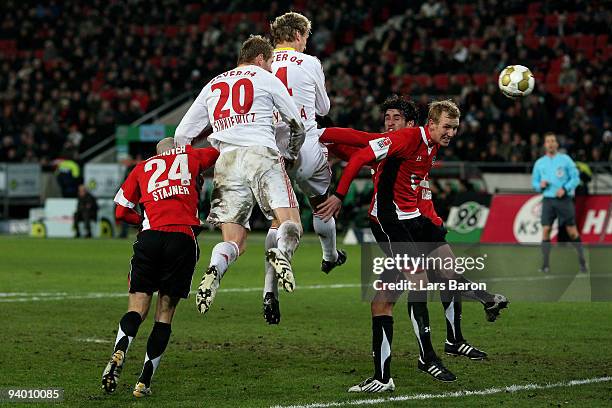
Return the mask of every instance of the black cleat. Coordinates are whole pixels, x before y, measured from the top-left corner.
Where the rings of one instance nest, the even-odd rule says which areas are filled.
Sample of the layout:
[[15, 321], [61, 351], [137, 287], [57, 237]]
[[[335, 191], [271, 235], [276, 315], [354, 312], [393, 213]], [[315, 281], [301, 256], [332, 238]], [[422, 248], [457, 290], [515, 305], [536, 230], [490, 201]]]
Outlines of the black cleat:
[[446, 340], [444, 349], [446, 354], [454, 356], [463, 356], [467, 357], [472, 360], [484, 360], [488, 354], [476, 348], [471, 345], [466, 341], [461, 342], [454, 344], [447, 341]]
[[281, 316], [279, 304], [278, 300], [275, 297], [273, 292], [266, 292], [263, 303], [263, 315], [267, 323], [271, 325], [274, 324], [279, 324]]
[[504, 296], [500, 294], [494, 294], [491, 302], [487, 302], [483, 304], [486, 316], [486, 320], [490, 322], [494, 322], [499, 315], [501, 310], [508, 307], [508, 303], [509, 303], [508, 299]]
[[343, 250], [337, 250], [337, 255], [338, 253], [337, 259], [334, 263], [334, 261], [330, 261], [322, 260], [321, 265], [321, 271], [327, 274], [333, 270], [336, 266], [340, 266], [344, 264], [346, 262], [347, 258], [346, 252]]
[[423, 363], [419, 357], [418, 368], [422, 371], [430, 375], [435, 379], [444, 382], [451, 382], [456, 381], [457, 377], [445, 367], [439, 359], [432, 360], [432, 361], [427, 363]]

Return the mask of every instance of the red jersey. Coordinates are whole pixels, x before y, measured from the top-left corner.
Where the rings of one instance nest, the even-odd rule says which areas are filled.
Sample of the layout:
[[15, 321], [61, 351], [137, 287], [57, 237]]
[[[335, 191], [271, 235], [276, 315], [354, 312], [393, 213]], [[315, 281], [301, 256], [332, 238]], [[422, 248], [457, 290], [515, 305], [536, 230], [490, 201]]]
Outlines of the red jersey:
[[[332, 152], [345, 160], [350, 157], [349, 164], [345, 170], [338, 186], [337, 195], [345, 195], [352, 180], [356, 175], [362, 165], [370, 165], [375, 189], [370, 208], [370, 216], [376, 218], [383, 211], [383, 216], [391, 214], [398, 219], [406, 219], [413, 218], [421, 214], [432, 220], [437, 225], [442, 225], [442, 220], [435, 211], [431, 198], [431, 191], [429, 187], [428, 174], [434, 162], [439, 146], [431, 141], [427, 128], [406, 128], [384, 134], [368, 133], [349, 129], [327, 128], [319, 140], [324, 143], [346, 143], [347, 145], [328, 146]], [[370, 146], [360, 150], [355, 145]]]
[[[198, 149], [187, 145], [177, 147], [161, 154], [152, 157], [140, 163], [132, 170], [114, 198], [116, 205], [116, 218], [133, 224], [142, 223], [142, 230], [152, 229], [157, 230], [184, 232], [189, 233], [191, 226], [196, 226], [200, 224], [197, 207], [199, 196], [196, 184], [196, 178], [201, 171], [213, 165], [219, 155], [218, 151], [213, 148]], [[139, 203], [145, 206], [141, 217], [134, 209]]]

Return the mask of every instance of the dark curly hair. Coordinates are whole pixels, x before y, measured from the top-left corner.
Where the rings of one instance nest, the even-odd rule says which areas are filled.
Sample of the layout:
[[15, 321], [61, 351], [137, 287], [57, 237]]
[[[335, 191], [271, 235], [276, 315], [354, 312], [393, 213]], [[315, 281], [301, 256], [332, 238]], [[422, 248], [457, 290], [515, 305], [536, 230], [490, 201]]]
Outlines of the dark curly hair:
[[404, 117], [405, 121], [414, 121], [415, 124], [417, 124], [419, 120], [419, 113], [418, 109], [416, 105], [413, 101], [404, 99], [403, 97], [394, 94], [386, 99], [381, 106], [381, 109], [383, 113], [390, 109], [397, 109]]

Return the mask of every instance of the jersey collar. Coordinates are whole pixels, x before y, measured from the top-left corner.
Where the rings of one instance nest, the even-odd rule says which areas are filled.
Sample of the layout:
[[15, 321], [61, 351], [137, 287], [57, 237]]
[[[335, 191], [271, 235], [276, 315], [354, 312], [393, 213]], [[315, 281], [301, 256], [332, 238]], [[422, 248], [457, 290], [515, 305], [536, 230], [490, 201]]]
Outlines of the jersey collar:
[[295, 51], [295, 48], [291, 47], [283, 47], [279, 48], [275, 48], [274, 51]]
[[432, 148], [433, 150], [434, 144], [429, 134], [429, 132], [428, 127], [419, 127], [420, 133], [421, 131], [421, 136], [428, 150], [428, 154], [431, 154]]
[[424, 142], [428, 147], [432, 147], [431, 146], [436, 143], [433, 143], [429, 132], [429, 128], [427, 126], [423, 127], [419, 127], [421, 131], [421, 135]]

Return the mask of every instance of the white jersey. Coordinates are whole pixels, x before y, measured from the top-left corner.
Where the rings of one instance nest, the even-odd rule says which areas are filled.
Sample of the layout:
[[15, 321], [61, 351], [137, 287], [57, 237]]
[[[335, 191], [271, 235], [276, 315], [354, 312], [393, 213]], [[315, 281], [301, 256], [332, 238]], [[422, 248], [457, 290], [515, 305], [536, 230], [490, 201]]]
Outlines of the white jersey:
[[255, 65], [247, 65], [232, 69], [213, 78], [202, 90], [177, 127], [175, 134], [176, 145], [190, 144], [205, 128], [212, 125], [212, 133], [209, 137], [211, 144], [222, 151], [237, 146], [265, 146], [278, 151], [274, 133], [273, 111], [275, 107], [284, 122], [300, 124], [299, 112], [282, 82], [268, 71]]
[[318, 137], [313, 131], [316, 127], [315, 114], [323, 116], [328, 114], [330, 107], [330, 101], [325, 88], [325, 78], [320, 61], [315, 57], [299, 52], [292, 48], [279, 48], [274, 50], [272, 70], [274, 74], [286, 87], [293, 99], [298, 109], [308, 137], [313, 134]]

